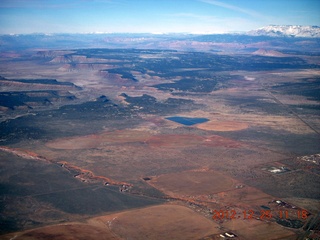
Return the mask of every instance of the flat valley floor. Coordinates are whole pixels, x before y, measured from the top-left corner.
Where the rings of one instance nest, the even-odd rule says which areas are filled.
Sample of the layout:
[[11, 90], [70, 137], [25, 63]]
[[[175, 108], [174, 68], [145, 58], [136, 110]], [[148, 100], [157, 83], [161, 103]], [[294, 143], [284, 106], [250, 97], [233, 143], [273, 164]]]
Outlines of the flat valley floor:
[[[320, 80], [319, 57], [300, 55], [262, 56], [251, 54], [226, 54], [164, 50], [104, 49], [76, 49], [72, 50], [35, 50], [0, 53], [0, 163], [1, 167], [0, 186], [0, 239], [218, 239], [232, 237], [238, 239], [315, 239], [320, 236], [320, 117]], [[169, 117], [198, 118], [207, 120], [191, 125], [170, 121]]]

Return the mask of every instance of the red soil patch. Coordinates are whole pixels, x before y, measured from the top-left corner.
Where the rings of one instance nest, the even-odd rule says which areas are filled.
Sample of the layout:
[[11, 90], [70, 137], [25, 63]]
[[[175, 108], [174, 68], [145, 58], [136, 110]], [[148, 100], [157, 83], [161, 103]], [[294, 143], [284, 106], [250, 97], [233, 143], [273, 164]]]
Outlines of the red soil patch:
[[3, 151], [8, 152], [15, 155], [20, 157], [23, 158], [28, 159], [37, 160], [45, 162], [49, 162], [50, 163], [51, 161], [33, 152], [25, 150], [14, 148], [4, 147], [0, 147], [0, 150]]
[[206, 138], [205, 141], [205, 145], [210, 146], [219, 147], [236, 148], [241, 147], [242, 145], [240, 142], [227, 138], [222, 137], [217, 135], [213, 135], [211, 136]]

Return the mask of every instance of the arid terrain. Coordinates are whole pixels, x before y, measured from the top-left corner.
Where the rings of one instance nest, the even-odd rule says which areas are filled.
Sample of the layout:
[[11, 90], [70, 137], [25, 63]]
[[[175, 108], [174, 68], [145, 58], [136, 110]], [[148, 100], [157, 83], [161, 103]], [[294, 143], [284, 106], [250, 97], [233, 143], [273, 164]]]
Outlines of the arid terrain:
[[[153, 41], [143, 49], [145, 41], [131, 45], [124, 40], [118, 48], [111, 48], [108, 42], [95, 48], [91, 46], [62, 47], [54, 49], [35, 48], [1, 50], [0, 58], [0, 187], [0, 239], [208, 239], [320, 239], [320, 61], [319, 56], [320, 48], [314, 40], [307, 43], [302, 40], [253, 40], [249, 42], [214, 42], [194, 37], [188, 40]], [[169, 117], [183, 117], [181, 121], [171, 121]], [[207, 119], [197, 124], [197, 119]]]

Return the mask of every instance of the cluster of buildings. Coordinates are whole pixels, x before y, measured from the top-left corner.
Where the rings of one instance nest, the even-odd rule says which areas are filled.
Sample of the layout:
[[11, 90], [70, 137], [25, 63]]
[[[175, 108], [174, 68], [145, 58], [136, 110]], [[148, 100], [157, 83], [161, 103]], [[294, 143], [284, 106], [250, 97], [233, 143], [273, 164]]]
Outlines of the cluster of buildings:
[[288, 208], [297, 209], [297, 207], [286, 202], [279, 200], [274, 200], [271, 202], [275, 202], [278, 206], [279, 207], [283, 207]]
[[229, 232], [231, 233], [226, 232], [225, 233], [218, 235], [222, 238], [233, 238], [237, 237], [237, 235], [233, 233]]
[[277, 174], [278, 173], [282, 173], [291, 171], [290, 170], [290, 169], [284, 166], [279, 167], [271, 166], [272, 167], [264, 168], [261, 170], [265, 170], [271, 173]]

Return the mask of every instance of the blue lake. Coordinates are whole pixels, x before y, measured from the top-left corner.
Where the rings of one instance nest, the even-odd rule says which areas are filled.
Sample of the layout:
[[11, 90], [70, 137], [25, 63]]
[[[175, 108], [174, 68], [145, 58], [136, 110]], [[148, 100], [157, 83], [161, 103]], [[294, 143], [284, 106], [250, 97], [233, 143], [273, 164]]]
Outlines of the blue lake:
[[177, 116], [172, 116], [174, 117], [167, 117], [166, 119], [174, 122], [188, 126], [194, 125], [196, 124], [203, 123], [209, 121], [209, 119], [203, 118], [193, 118]]

